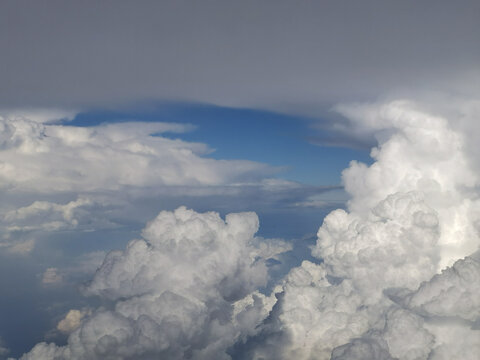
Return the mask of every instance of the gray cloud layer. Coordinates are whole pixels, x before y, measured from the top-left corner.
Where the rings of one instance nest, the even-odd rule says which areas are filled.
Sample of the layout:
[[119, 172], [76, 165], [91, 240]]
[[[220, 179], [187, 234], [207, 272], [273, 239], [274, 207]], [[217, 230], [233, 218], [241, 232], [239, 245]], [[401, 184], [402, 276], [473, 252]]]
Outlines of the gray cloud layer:
[[450, 1], [284, 1], [128, 1], [3, 1], [0, 5], [0, 47], [2, 51], [0, 107], [50, 106], [78, 107], [150, 99], [166, 99], [204, 101], [227, 105], [267, 106], [309, 109], [306, 105], [376, 96], [384, 91], [401, 88], [449, 89], [467, 91], [476, 86], [471, 76], [478, 76], [480, 52], [478, 41], [480, 3], [474, 0]]

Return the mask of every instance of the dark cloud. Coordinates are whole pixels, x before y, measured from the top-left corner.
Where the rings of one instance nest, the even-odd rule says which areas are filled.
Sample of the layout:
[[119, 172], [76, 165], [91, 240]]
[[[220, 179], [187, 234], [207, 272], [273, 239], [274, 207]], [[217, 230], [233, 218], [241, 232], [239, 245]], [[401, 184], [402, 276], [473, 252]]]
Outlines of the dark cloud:
[[478, 42], [480, 4], [476, 1], [412, 1], [388, 2], [375, 0], [365, 1], [144, 1], [140, 3], [131, 1], [3, 1], [0, 6], [0, 44], [2, 51], [0, 107], [50, 106], [79, 107], [120, 103], [146, 99], [177, 99], [210, 102], [227, 105], [242, 105], [308, 110], [333, 101], [370, 98], [393, 88], [465, 88], [478, 68], [480, 49]]

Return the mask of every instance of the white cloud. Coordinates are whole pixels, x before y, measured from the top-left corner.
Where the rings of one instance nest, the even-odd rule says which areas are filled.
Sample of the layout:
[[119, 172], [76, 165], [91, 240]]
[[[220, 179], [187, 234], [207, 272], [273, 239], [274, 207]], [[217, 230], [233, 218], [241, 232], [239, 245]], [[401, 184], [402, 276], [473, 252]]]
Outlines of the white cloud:
[[[10, 253], [27, 254], [33, 250], [37, 239], [41, 234], [51, 234], [55, 232], [78, 231], [83, 232], [118, 228], [120, 225], [109, 219], [109, 208], [116, 204], [104, 196], [98, 195], [91, 196], [79, 196], [74, 200], [63, 203], [57, 203], [49, 201], [35, 201], [29, 205], [15, 208], [15, 201], [2, 203], [5, 207], [14, 209], [1, 212], [0, 225], [0, 246]], [[27, 199], [35, 198], [35, 194], [27, 194]]]
[[[245, 358], [355, 359], [404, 359], [451, 358], [454, 348], [462, 353], [462, 358], [475, 358], [479, 344], [478, 331], [471, 326], [478, 318], [478, 300], [480, 296], [478, 263], [473, 256], [453, 263], [457, 259], [475, 252], [480, 244], [477, 225], [479, 220], [478, 176], [470, 162], [464, 134], [452, 128], [447, 119], [424, 112], [410, 102], [396, 101], [388, 103], [337, 107], [346, 115], [365, 126], [381, 132], [378, 148], [371, 150], [375, 161], [371, 166], [355, 162], [342, 174], [346, 189], [352, 196], [348, 211], [336, 210], [327, 216], [318, 232], [318, 242], [311, 254], [324, 261], [320, 265], [304, 262], [301, 267], [291, 270], [270, 316], [263, 324], [260, 334], [249, 340], [242, 349]], [[442, 269], [452, 264], [441, 275], [435, 275]], [[445, 323], [453, 323], [451, 329]]]
[[99, 191], [126, 189], [130, 187], [177, 186], [219, 185], [253, 179], [269, 173], [273, 170], [265, 165], [249, 161], [234, 160], [230, 161], [218, 160], [201, 157], [211, 150], [202, 144], [169, 139], [165, 137], [151, 135], [166, 132], [181, 132], [190, 129], [186, 125], [159, 123], [127, 123], [82, 127], [43, 124], [29, 119], [13, 119], [0, 117], [0, 124], [3, 128], [0, 149], [1, 174], [0, 179], [0, 189], [16, 192], [28, 192], [53, 193], [73, 191]]
[[61, 204], [45, 201], [35, 201], [30, 205], [6, 212], [3, 218], [3, 227], [7, 233], [18, 232], [45, 231], [52, 231], [67, 230], [82, 227], [87, 230], [114, 227], [114, 224], [105, 219], [96, 219], [91, 217], [91, 212], [97, 208], [107, 205], [100, 201], [96, 201], [88, 197], [78, 197], [78, 198], [65, 204]]
[[66, 347], [40, 343], [23, 360], [62, 357], [70, 359], [95, 358], [148, 358], [154, 356], [172, 359], [242, 358], [309, 359], [393, 359], [406, 360], [463, 358], [474, 360], [480, 348], [478, 301], [480, 297], [478, 250], [480, 244], [479, 229], [480, 218], [479, 177], [469, 152], [468, 137], [446, 118], [431, 114], [406, 100], [386, 103], [337, 107], [339, 111], [378, 133], [379, 146], [371, 151], [375, 161], [371, 166], [354, 162], [342, 173], [345, 187], [352, 197], [347, 210], [335, 210], [324, 219], [312, 255], [321, 260], [317, 263], [306, 261], [292, 269], [270, 296], [261, 295], [258, 291], [268, 280], [267, 260], [290, 248], [283, 243], [264, 245], [254, 235], [258, 228], [258, 220], [253, 213], [229, 214], [224, 221], [215, 213], [199, 214], [181, 207], [174, 212], [162, 212], [145, 227], [141, 239], [131, 241], [124, 251], [110, 252], [86, 289], [86, 293], [110, 299], [115, 304], [112, 310], [99, 309], [71, 334]]
[[[203, 196], [225, 194], [236, 196], [244, 189], [253, 188], [257, 191], [289, 192], [282, 183], [264, 178], [277, 170], [267, 165], [251, 161], [233, 160], [217, 160], [206, 157], [212, 150], [205, 144], [187, 142], [162, 136], [165, 132], [181, 133], [192, 130], [193, 126], [186, 124], [143, 122], [106, 124], [90, 127], [56, 125], [52, 121], [66, 114], [57, 111], [39, 113], [19, 111], [0, 116], [0, 194], [5, 196], [0, 208], [0, 247], [14, 253], [29, 253], [33, 248], [33, 244], [44, 234], [61, 231], [92, 231], [122, 226], [117, 221], [126, 222], [124, 213], [137, 212], [141, 204], [131, 205], [135, 198], [169, 196]], [[289, 188], [300, 187], [290, 181]]]
[[87, 316], [91, 315], [92, 311], [89, 309], [81, 309], [83, 310], [71, 309], [65, 316], [57, 325], [57, 330], [63, 333], [69, 334], [78, 328], [81, 324], [83, 319]]
[[47, 285], [55, 285], [60, 283], [63, 281], [63, 277], [61, 273], [60, 274], [57, 268], [55, 268], [51, 267], [46, 269], [42, 276], [42, 284]]
[[214, 212], [201, 214], [180, 207], [174, 212], [163, 211], [144, 228], [142, 239], [132, 240], [124, 251], [114, 251], [109, 254], [85, 290], [87, 294], [101, 296], [115, 301], [115, 308], [109, 311], [100, 309], [79, 324], [78, 313], [72, 313], [69, 320], [63, 323], [69, 330], [72, 323], [81, 327], [71, 333], [66, 347], [57, 347], [43, 343], [39, 344], [22, 359], [49, 359], [57, 356], [70, 359], [141, 358], [161, 357], [182, 359], [191, 356], [195, 358], [229, 358], [225, 351], [236, 341], [254, 333], [255, 326], [266, 316], [274, 301], [257, 292], [257, 288], [266, 285], [268, 278], [267, 257], [272, 257], [291, 248], [281, 241], [270, 241], [266, 246], [253, 236], [258, 229], [258, 219], [254, 213], [240, 213], [227, 215], [224, 221]]
[[436, 275], [430, 280], [424, 283], [414, 292], [405, 298], [404, 304], [414, 311], [429, 317], [442, 317], [455, 316], [473, 322], [480, 318], [480, 280], [480, 263], [478, 260], [479, 254], [456, 261], [453, 266], [442, 271], [442, 273]]
[[466, 139], [468, 135], [453, 129], [451, 123], [455, 124], [456, 118], [450, 122], [445, 118], [425, 112], [420, 106], [408, 101], [394, 101], [383, 104], [351, 105], [337, 106], [338, 110], [345, 115], [379, 132], [385, 132], [379, 142], [379, 147], [372, 150], [372, 155], [376, 162], [369, 167], [355, 161], [344, 172], [343, 178], [346, 190], [353, 196], [348, 207], [355, 213], [364, 214], [389, 195], [398, 192], [420, 191], [424, 194], [426, 203], [438, 213], [441, 233], [439, 241], [441, 252], [441, 260], [439, 270], [447, 265], [452, 265], [454, 261], [475, 251], [478, 245], [475, 223], [480, 217], [480, 202], [475, 199], [476, 187], [479, 182], [479, 177], [469, 155]]

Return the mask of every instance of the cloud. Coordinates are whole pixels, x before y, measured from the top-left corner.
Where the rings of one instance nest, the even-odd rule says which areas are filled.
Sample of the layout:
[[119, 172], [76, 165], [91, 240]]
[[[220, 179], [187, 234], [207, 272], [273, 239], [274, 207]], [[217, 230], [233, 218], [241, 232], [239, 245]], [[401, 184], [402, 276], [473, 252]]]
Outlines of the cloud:
[[[379, 147], [372, 149], [372, 157], [377, 161], [370, 167], [355, 162], [345, 171], [343, 177], [346, 191], [353, 195], [348, 207], [358, 213], [365, 213], [377, 203], [389, 195], [397, 192], [420, 191], [426, 196], [426, 203], [438, 212], [441, 233], [439, 244], [442, 252], [439, 270], [446, 265], [450, 265], [457, 259], [474, 252], [478, 245], [477, 239], [478, 234], [475, 224], [478, 219], [478, 202], [475, 198], [476, 186], [479, 180], [478, 174], [475, 170], [476, 164], [469, 158], [465, 134], [454, 130], [446, 118], [426, 112], [418, 105], [408, 101], [401, 100], [381, 104], [338, 106], [338, 110], [355, 121], [360, 121], [367, 126], [380, 131], [388, 130], [386, 140], [380, 139]], [[450, 123], [455, 124], [455, 119]]]
[[50, 267], [52, 268], [47, 268], [43, 274], [42, 279], [42, 284], [47, 285], [55, 285], [61, 283], [63, 280], [63, 276], [59, 273], [57, 268]]
[[371, 0], [365, 2], [347, 1], [298, 2], [289, 0], [261, 1], [216, 1], [198, 3], [190, 1], [147, 1], [138, 6], [127, 1], [95, 3], [95, 13], [88, 2], [10, 2], [1, 4], [0, 37], [4, 66], [0, 73], [5, 85], [0, 91], [0, 106], [9, 108], [23, 106], [60, 106], [76, 108], [157, 99], [189, 100], [227, 105], [287, 108], [303, 111], [326, 103], [375, 97], [394, 88], [478, 91], [478, 5], [478, 1], [466, 0], [453, 4], [449, 1], [416, 1], [390, 2]]
[[95, 208], [103, 206], [100, 202], [87, 197], [78, 197], [75, 201], [71, 201], [66, 204], [59, 204], [46, 201], [34, 201], [31, 205], [15, 209], [8, 212], [4, 215], [3, 222], [6, 232], [17, 232], [46, 231], [55, 231], [79, 228], [89, 229], [89, 227], [95, 229], [113, 227], [116, 225], [104, 219], [99, 220], [90, 218], [90, 212], [95, 210]]
[[0, 246], [10, 252], [27, 253], [33, 249], [33, 243], [47, 233], [73, 231], [95, 231], [115, 228], [131, 223], [132, 213], [142, 213], [144, 205], [138, 199], [210, 196], [228, 195], [238, 197], [248, 192], [262, 192], [273, 200], [280, 195], [315, 191], [296, 183], [266, 178], [280, 170], [261, 163], [241, 160], [218, 160], [207, 157], [213, 150], [206, 145], [168, 138], [163, 133], [180, 133], [192, 130], [193, 126], [186, 124], [141, 122], [105, 124], [89, 127], [60, 125], [47, 121], [42, 112], [39, 116], [25, 117], [28, 112], [0, 116], [0, 192], [4, 199], [0, 207]]
[[83, 310], [71, 309], [65, 316], [57, 325], [57, 330], [63, 333], [69, 334], [78, 328], [81, 324], [83, 319], [87, 316], [91, 315], [91, 309], [81, 309]]
[[79, 327], [71, 333], [66, 346], [42, 343], [37, 345], [21, 359], [90, 359], [103, 358], [138, 359], [156, 357], [175, 359], [189, 358], [250, 359], [272, 358], [279, 359], [398, 359], [403, 360], [464, 358], [475, 360], [480, 348], [478, 324], [480, 289], [478, 285], [479, 270], [480, 220], [479, 179], [467, 134], [449, 118], [433, 113], [410, 101], [401, 100], [378, 103], [339, 105], [336, 109], [375, 134], [379, 144], [371, 152], [374, 162], [369, 166], [354, 161], [343, 173], [345, 188], [351, 197], [346, 210], [337, 209], [326, 216], [317, 234], [317, 243], [312, 249], [312, 261], [304, 260], [300, 266], [292, 268], [268, 296], [264, 294], [272, 264], [282, 259], [281, 254], [291, 249], [286, 243], [254, 237], [259, 225], [255, 213], [229, 214], [223, 221], [217, 213], [197, 213], [182, 206], [173, 212], [163, 211], [144, 228], [141, 239], [132, 240], [124, 250], [109, 253], [85, 290], [85, 294], [97, 296], [111, 302], [111, 307], [99, 308], [81, 320]]
[[261, 174], [271, 173], [272, 169], [265, 165], [249, 161], [235, 161], [215, 160], [201, 157], [210, 151], [206, 145], [169, 139], [165, 137], [152, 135], [167, 131], [180, 132], [189, 128], [178, 124], [152, 123], [127, 123], [104, 125], [86, 128], [57, 125], [48, 125], [26, 119], [20, 120], [3, 117], [0, 122], [4, 129], [2, 133], [0, 157], [2, 172], [0, 179], [0, 189], [16, 192], [33, 191], [43, 193], [79, 191], [117, 190], [126, 188], [179, 185], [219, 185], [254, 178]]
[[[114, 202], [100, 195], [80, 196], [76, 199], [63, 204], [49, 201], [35, 201], [29, 205], [3, 212], [0, 222], [0, 246], [4, 247], [8, 252], [28, 254], [34, 249], [35, 241], [43, 234], [49, 234], [70, 231], [80, 231], [84, 232], [118, 228], [120, 225], [109, 219], [108, 211], [114, 206]], [[15, 197], [9, 201], [5, 201], [2, 205], [8, 208], [16, 207]], [[28, 194], [25, 199], [34, 199], [36, 195]]]
[[6, 249], [8, 253], [16, 255], [26, 255], [28, 254], [34, 249], [35, 245], [35, 239], [23, 239], [19, 240], [17, 239], [14, 241], [9, 241], [0, 243], [0, 248], [4, 248]]
[[478, 229], [478, 174], [472, 170], [463, 133], [453, 129], [447, 119], [427, 113], [411, 102], [395, 101], [387, 103], [343, 106], [337, 108], [363, 125], [383, 132], [378, 147], [371, 150], [375, 162], [370, 166], [354, 162], [342, 173], [345, 187], [352, 197], [348, 204], [348, 210], [335, 210], [326, 217], [318, 232], [318, 241], [311, 254], [324, 261], [320, 264], [304, 261], [300, 267], [292, 269], [286, 278], [270, 315], [260, 327], [260, 332], [238, 348], [240, 358], [361, 359], [445, 359], [455, 355], [453, 349], [461, 353], [463, 358], [473, 359], [478, 354], [479, 334], [474, 324], [478, 319], [478, 261], [476, 256], [468, 256], [477, 250], [480, 244]]
[[[58, 109], [51, 107], [46, 108], [32, 108], [2, 109], [1, 113], [2, 117], [18, 121], [22, 121], [26, 119], [41, 123], [54, 123], [64, 121], [69, 121], [73, 120], [77, 112], [72, 110]], [[5, 127], [2, 129], [5, 130]]]
[[480, 318], [480, 300], [478, 296], [480, 292], [480, 283], [477, 281], [480, 277], [480, 263], [478, 259], [480, 254], [475, 255], [456, 261], [452, 267], [447, 268], [427, 282], [422, 283], [420, 287], [414, 292], [404, 297], [404, 304], [411, 309], [426, 316], [433, 317], [444, 317], [455, 316], [473, 322]]
[[214, 212], [200, 214], [181, 207], [173, 212], [163, 211], [144, 228], [141, 239], [132, 240], [124, 251], [115, 251], [108, 254], [102, 265], [84, 291], [90, 295], [95, 295], [115, 301], [112, 310], [97, 309], [90, 317], [71, 311], [61, 323], [63, 328], [80, 327], [72, 332], [65, 347], [59, 347], [40, 343], [28, 354], [24, 355], [23, 359], [49, 359], [54, 357], [99, 359], [108, 358], [149, 358], [153, 357], [179, 358], [229, 358], [224, 351], [236, 341], [254, 333], [255, 325], [268, 314], [268, 307], [273, 305], [272, 301], [257, 291], [259, 287], [266, 285], [268, 278], [267, 258], [275, 258], [278, 254], [291, 249], [286, 243], [280, 241], [264, 243], [253, 236], [258, 229], [258, 219], [254, 213], [239, 213], [227, 215], [224, 221]]

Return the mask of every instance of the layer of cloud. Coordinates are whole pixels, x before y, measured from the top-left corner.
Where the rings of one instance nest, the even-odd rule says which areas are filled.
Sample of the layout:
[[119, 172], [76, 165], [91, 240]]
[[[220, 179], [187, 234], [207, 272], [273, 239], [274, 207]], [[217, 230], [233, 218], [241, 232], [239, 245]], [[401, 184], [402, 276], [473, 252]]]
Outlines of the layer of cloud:
[[27, 206], [6, 212], [3, 218], [3, 224], [5, 233], [41, 231], [55, 231], [76, 229], [80, 228], [85, 230], [107, 228], [116, 226], [116, 224], [110, 222], [106, 219], [101, 219], [92, 218], [90, 214], [99, 208], [105, 209], [105, 204], [98, 200], [94, 200], [88, 197], [80, 197], [65, 204], [60, 204], [47, 201], [36, 201]]
[[2, 129], [0, 155], [1, 166], [0, 189], [16, 192], [27, 191], [49, 193], [53, 192], [117, 190], [132, 187], [139, 187], [195, 185], [218, 185], [256, 178], [272, 171], [268, 166], [250, 161], [229, 161], [215, 160], [204, 157], [210, 150], [203, 144], [186, 142], [153, 135], [165, 132], [181, 132], [189, 129], [187, 125], [160, 123], [123, 123], [84, 128], [79, 127], [44, 124], [24, 118], [5, 118], [0, 118]]
[[[75, 231], [86, 232], [118, 228], [122, 226], [109, 217], [109, 212], [116, 204], [106, 197], [101, 195], [80, 196], [74, 200], [63, 203], [58, 203], [50, 201], [35, 201], [29, 205], [18, 207], [15, 196], [3, 202], [3, 206], [10, 210], [0, 212], [2, 216], [0, 222], [0, 247], [6, 248], [8, 252], [20, 254], [29, 254], [35, 247], [36, 240], [43, 234], [63, 233]], [[35, 200], [36, 195], [31, 193], [23, 198]]]
[[442, 0], [389, 2], [379, 0], [359, 1], [294, 1], [290, 0], [244, 1], [144, 1], [139, 5], [128, 1], [68, 2], [50, 0], [39, 3], [34, 1], [2, 2], [0, 12], [0, 45], [3, 50], [3, 65], [0, 75], [5, 85], [0, 90], [0, 107], [32, 106], [36, 105], [78, 107], [152, 99], [189, 100], [227, 105], [287, 108], [305, 112], [323, 103], [375, 97], [394, 88], [417, 88], [478, 91], [478, 2], [473, 0], [451, 1]]

